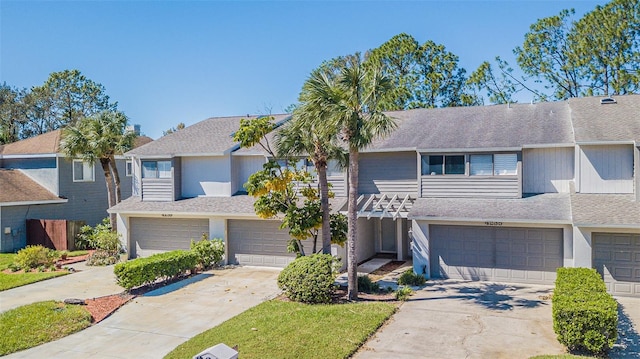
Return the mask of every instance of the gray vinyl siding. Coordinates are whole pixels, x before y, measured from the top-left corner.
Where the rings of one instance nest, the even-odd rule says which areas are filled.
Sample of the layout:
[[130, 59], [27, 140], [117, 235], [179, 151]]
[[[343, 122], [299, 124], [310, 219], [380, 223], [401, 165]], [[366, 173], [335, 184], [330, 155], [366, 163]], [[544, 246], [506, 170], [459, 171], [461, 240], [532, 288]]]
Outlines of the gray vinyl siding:
[[361, 153], [359, 164], [359, 194], [366, 194], [391, 193], [417, 195], [418, 184], [417, 181], [417, 165], [415, 152], [395, 152], [393, 153]]
[[346, 172], [345, 174], [333, 176], [327, 176], [328, 182], [332, 185], [330, 189], [336, 196], [340, 197], [348, 195], [347, 183], [346, 178]]
[[575, 151], [573, 147], [564, 147], [560, 148], [525, 149], [523, 152], [523, 193], [569, 193], [570, 183], [574, 177], [574, 165]]
[[[67, 203], [63, 205], [64, 212], [54, 218], [41, 218], [44, 219], [58, 219], [81, 220], [85, 221], [89, 225], [94, 225], [100, 222], [108, 216], [108, 198], [103, 169], [97, 162], [94, 169], [95, 180], [90, 182], [73, 182], [72, 162], [70, 160], [60, 159], [59, 163], [60, 173], [59, 171], [60, 194], [61, 197], [68, 199]], [[125, 199], [131, 196], [131, 179], [125, 175], [125, 160], [118, 160], [118, 170], [121, 183], [121, 198]]]
[[634, 185], [633, 169], [634, 151], [632, 145], [596, 145], [592, 146], [580, 146], [577, 156], [579, 170], [578, 177], [578, 191], [582, 193], [633, 193]]
[[52, 157], [53, 158], [37, 158], [15, 159], [4, 159], [2, 168], [13, 169], [18, 169], [28, 176], [53, 193], [58, 195], [58, 178], [57, 174], [56, 158]]
[[487, 177], [481, 176], [473, 176], [453, 175], [451, 176], [422, 176], [422, 197], [463, 197], [486, 198], [520, 198], [520, 188], [518, 176], [491, 176]]
[[[356, 254], [358, 263], [362, 261], [372, 257], [376, 254], [375, 228], [377, 221], [373, 220], [369, 220], [365, 218], [358, 218], [357, 223], [358, 228], [357, 235], [358, 236], [357, 241]], [[346, 263], [347, 257], [342, 260]], [[345, 253], [346, 256], [346, 250]]]

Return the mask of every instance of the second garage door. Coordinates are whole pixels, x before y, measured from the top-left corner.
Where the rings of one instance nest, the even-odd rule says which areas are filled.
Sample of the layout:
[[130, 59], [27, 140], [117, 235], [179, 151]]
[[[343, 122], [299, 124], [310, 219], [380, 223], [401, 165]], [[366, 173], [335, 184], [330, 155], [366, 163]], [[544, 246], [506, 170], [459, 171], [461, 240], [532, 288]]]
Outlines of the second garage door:
[[228, 220], [228, 226], [229, 248], [229, 262], [234, 264], [264, 266], [283, 267], [295, 259], [295, 253], [287, 253], [287, 245], [290, 238], [287, 231], [279, 229], [280, 221], [256, 220]]
[[593, 247], [593, 263], [598, 271], [603, 277], [608, 290], [612, 295], [631, 296], [640, 296], [640, 235], [636, 234], [594, 233], [592, 237]]
[[200, 240], [202, 233], [209, 233], [209, 223], [208, 219], [189, 219], [167, 218], [130, 218], [130, 232], [132, 249], [131, 253], [131, 257], [144, 257], [161, 252], [179, 249], [189, 249], [191, 240]]
[[478, 280], [483, 280], [526, 283], [553, 284], [556, 277], [556, 269], [562, 266], [562, 229], [546, 228], [518, 228], [430, 225], [431, 271], [433, 277]]

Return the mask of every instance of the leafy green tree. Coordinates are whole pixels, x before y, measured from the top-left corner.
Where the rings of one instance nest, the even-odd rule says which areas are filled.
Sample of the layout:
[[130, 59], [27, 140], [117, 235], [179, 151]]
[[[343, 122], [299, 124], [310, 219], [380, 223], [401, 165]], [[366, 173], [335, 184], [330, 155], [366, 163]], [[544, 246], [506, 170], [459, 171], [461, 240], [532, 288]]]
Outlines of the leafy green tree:
[[395, 36], [377, 48], [368, 52], [366, 63], [375, 68], [381, 68], [383, 73], [392, 83], [391, 88], [381, 97], [380, 104], [382, 110], [398, 110], [414, 108], [424, 108], [477, 105], [478, 100], [474, 93], [467, 86], [466, 70], [458, 66], [458, 56], [446, 50], [443, 45], [439, 45], [432, 41], [428, 41], [421, 45], [410, 35], [402, 33]]
[[588, 83], [587, 95], [607, 95], [624, 94], [637, 92], [640, 88], [640, 2], [636, 0], [615, 0], [602, 6], [598, 6], [575, 23], [574, 30], [569, 34], [569, 39], [576, 62], [583, 72], [583, 76]]
[[546, 80], [545, 88], [553, 90], [553, 97], [557, 99], [565, 99], [579, 96], [582, 90], [581, 73], [570, 37], [572, 30], [571, 16], [575, 13], [574, 10], [563, 10], [557, 15], [541, 19], [530, 26], [530, 31], [525, 35], [525, 39], [522, 47], [516, 47], [514, 53], [517, 57], [517, 62], [525, 74]]
[[[317, 188], [311, 187], [311, 176], [306, 170], [294, 167], [296, 160], [292, 158], [281, 158], [277, 152], [272, 148], [267, 135], [276, 129], [271, 117], [263, 117], [252, 120], [243, 118], [239, 129], [234, 136], [234, 140], [239, 141], [242, 147], [261, 146], [271, 157], [262, 170], [251, 175], [245, 186], [249, 194], [257, 198], [254, 207], [256, 214], [262, 218], [272, 218], [279, 214], [283, 215], [281, 228], [288, 228], [291, 239], [288, 249], [304, 257], [305, 252], [302, 240], [313, 237], [313, 252], [316, 252], [317, 237], [323, 222], [320, 197]], [[278, 140], [285, 149], [284, 142], [291, 141], [292, 137], [282, 137]], [[336, 235], [334, 243], [344, 237]], [[292, 154], [297, 150], [289, 148]], [[340, 223], [338, 218], [332, 218], [336, 222]], [[336, 231], [341, 227], [336, 226]], [[331, 234], [331, 228], [327, 233]]]
[[[79, 157], [84, 161], [91, 163], [99, 162], [104, 173], [106, 187], [108, 194], [108, 204], [110, 208], [121, 201], [121, 188], [119, 175], [116, 163], [115, 156], [131, 149], [136, 135], [132, 132], [126, 130], [128, 119], [122, 112], [114, 111], [103, 111], [76, 123], [75, 125], [66, 127], [63, 131], [61, 146], [62, 152], [69, 158]], [[116, 215], [111, 213], [110, 218], [111, 226], [115, 232], [116, 228]]]
[[336, 134], [349, 150], [348, 164], [349, 189], [348, 194], [348, 234], [347, 243], [348, 297], [353, 300], [358, 297], [357, 280], [357, 262], [356, 249], [357, 227], [358, 163], [360, 150], [371, 144], [373, 140], [389, 133], [395, 128], [395, 122], [383, 113], [380, 106], [380, 101], [383, 94], [391, 88], [392, 84], [377, 67], [364, 65], [360, 55], [351, 56], [340, 69], [338, 76], [333, 76], [334, 72], [329, 73], [325, 71], [313, 72], [307, 81], [308, 87], [313, 90], [308, 94], [308, 100], [316, 104], [317, 108], [322, 110], [323, 126], [328, 129], [337, 129]]
[[26, 94], [26, 90], [15, 89], [5, 83], [0, 85], [0, 145], [18, 141], [20, 138], [20, 131], [25, 122], [23, 99]]

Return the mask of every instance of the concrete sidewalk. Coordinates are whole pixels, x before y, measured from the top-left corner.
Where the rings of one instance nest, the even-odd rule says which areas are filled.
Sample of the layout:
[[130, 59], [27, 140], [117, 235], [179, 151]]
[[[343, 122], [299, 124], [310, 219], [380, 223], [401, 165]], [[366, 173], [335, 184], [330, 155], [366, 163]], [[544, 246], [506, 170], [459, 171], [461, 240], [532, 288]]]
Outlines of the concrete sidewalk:
[[0, 292], [0, 312], [6, 311], [20, 306], [36, 302], [48, 300], [63, 300], [69, 298], [89, 299], [122, 292], [123, 288], [117, 285], [113, 269], [114, 265], [108, 266], [87, 266], [82, 262], [68, 266], [78, 271], [71, 274], [42, 281]]
[[148, 293], [131, 301], [103, 321], [80, 332], [50, 343], [6, 356], [6, 358], [63, 358], [67, 359], [84, 358], [123, 358], [161, 358], [180, 344], [199, 333], [213, 327], [274, 296], [279, 292], [276, 282], [280, 269], [252, 267], [239, 267], [232, 269], [216, 270], [208, 271], [197, 276]]

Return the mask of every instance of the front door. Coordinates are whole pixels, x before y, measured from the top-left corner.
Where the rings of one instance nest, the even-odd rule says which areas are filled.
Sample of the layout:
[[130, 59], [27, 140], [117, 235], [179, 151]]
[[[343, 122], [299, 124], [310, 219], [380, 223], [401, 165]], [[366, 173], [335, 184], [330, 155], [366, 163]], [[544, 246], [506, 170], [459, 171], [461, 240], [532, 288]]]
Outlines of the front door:
[[390, 218], [381, 218], [380, 245], [380, 252], [387, 253], [393, 253], [397, 252], [397, 226], [396, 221]]

